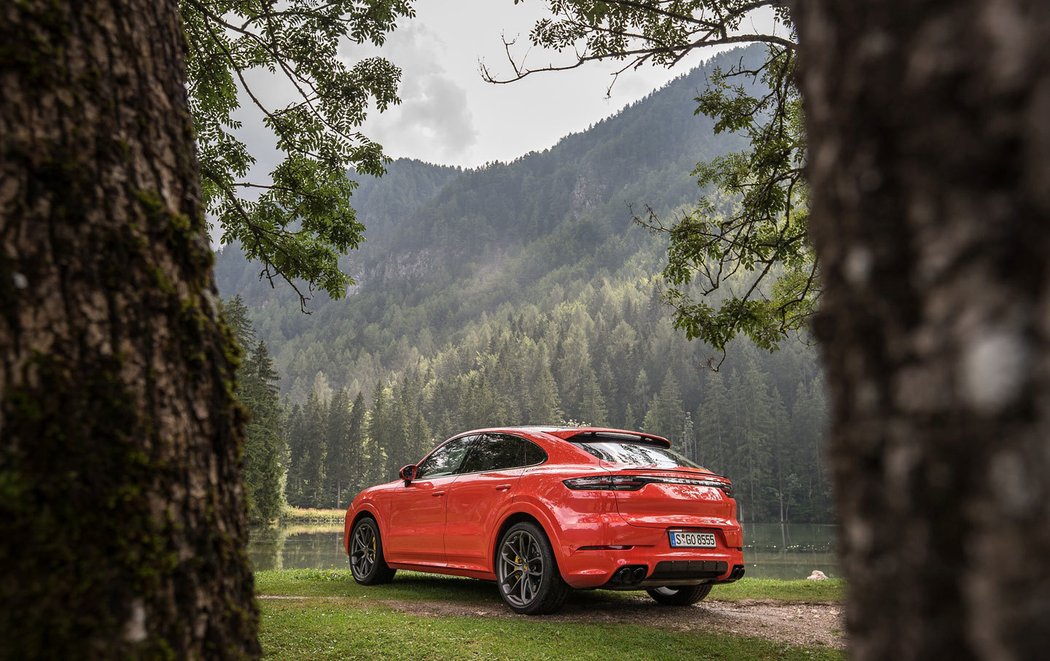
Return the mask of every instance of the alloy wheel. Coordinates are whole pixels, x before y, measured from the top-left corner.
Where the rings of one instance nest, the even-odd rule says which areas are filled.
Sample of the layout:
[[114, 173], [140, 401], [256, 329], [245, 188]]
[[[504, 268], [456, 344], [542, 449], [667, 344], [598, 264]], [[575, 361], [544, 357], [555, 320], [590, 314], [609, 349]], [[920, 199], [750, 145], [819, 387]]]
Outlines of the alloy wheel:
[[373, 527], [367, 524], [363, 524], [358, 526], [353, 535], [350, 556], [351, 567], [355, 576], [362, 578], [369, 576], [376, 563], [377, 549], [376, 533]]
[[507, 601], [515, 606], [526, 607], [535, 600], [539, 592], [545, 569], [540, 545], [537, 539], [526, 530], [517, 530], [505, 538], [500, 549], [498, 568], [499, 585]]

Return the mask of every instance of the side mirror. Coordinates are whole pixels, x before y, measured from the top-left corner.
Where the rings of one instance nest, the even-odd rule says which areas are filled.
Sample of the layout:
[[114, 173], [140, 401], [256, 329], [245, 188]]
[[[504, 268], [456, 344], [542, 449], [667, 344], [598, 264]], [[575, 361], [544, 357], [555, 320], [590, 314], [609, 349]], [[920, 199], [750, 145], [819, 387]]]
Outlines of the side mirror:
[[418, 474], [418, 466], [409, 464], [401, 468], [399, 472], [399, 477], [404, 481], [406, 485], [415, 479]]

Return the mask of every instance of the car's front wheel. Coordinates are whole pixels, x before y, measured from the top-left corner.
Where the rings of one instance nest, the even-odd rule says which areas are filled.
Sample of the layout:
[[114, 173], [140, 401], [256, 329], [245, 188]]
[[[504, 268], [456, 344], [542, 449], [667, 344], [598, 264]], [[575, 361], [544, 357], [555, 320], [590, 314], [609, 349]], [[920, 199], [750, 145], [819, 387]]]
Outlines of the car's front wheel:
[[709, 583], [692, 586], [660, 587], [646, 590], [648, 594], [661, 605], [672, 606], [690, 606], [702, 600], [710, 593], [712, 587]]
[[501, 596], [508, 607], [520, 614], [534, 615], [552, 613], [560, 608], [571, 589], [561, 578], [550, 543], [541, 528], [533, 523], [523, 522], [514, 525], [505, 532], [497, 546], [496, 571]]
[[397, 571], [389, 567], [384, 561], [382, 542], [376, 520], [365, 516], [357, 522], [352, 530], [349, 552], [349, 559], [352, 575], [356, 582], [363, 585], [375, 585], [390, 582]]

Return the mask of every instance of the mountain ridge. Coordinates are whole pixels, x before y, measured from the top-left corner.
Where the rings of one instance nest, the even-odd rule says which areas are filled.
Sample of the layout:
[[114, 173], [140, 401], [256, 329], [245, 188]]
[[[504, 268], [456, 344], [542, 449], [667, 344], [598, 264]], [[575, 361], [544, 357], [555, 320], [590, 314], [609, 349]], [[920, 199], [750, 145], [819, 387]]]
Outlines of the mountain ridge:
[[[699, 192], [689, 174], [695, 163], [744, 145], [736, 136], [714, 136], [712, 119], [694, 115], [693, 98], [699, 94], [712, 68], [758, 56], [756, 48], [725, 52], [581, 132], [569, 134], [547, 149], [526, 153], [511, 161], [493, 163], [470, 169], [428, 163], [408, 158], [394, 160], [382, 178], [361, 177], [352, 201], [366, 227], [364, 246], [342, 260], [343, 266], [360, 284], [372, 278], [376, 269], [383, 271], [386, 258], [394, 248], [401, 252], [449, 246], [438, 230], [464, 240], [466, 234], [477, 242], [519, 242], [545, 234], [567, 220], [587, 220], [595, 216], [629, 221], [628, 203], [668, 207], [668, 200], [679, 204], [696, 198]], [[229, 264], [239, 257], [237, 248], [226, 247], [221, 253], [216, 275], [223, 295], [239, 294], [250, 302], [260, 303], [263, 290]], [[526, 200], [528, 213], [509, 205], [501, 206], [497, 202], [515, 200], [538, 179], [547, 195]], [[639, 184], [637, 180], [662, 174], [660, 186]], [[611, 194], [616, 197], [603, 203], [602, 196]], [[319, 294], [314, 304], [328, 298]]]

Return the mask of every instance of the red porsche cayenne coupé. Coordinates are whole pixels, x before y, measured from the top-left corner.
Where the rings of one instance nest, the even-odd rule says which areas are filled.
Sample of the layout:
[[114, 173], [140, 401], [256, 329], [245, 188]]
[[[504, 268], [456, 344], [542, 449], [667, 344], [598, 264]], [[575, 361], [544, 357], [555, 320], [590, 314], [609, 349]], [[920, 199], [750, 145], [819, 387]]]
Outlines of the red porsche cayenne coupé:
[[729, 480], [700, 467], [670, 449], [667, 439], [645, 433], [601, 428], [518, 427], [477, 430], [455, 436], [434, 449], [420, 464], [403, 467], [398, 481], [365, 489], [354, 499], [345, 516], [344, 543], [354, 579], [365, 586], [390, 581], [397, 569], [450, 574], [495, 581], [506, 604], [514, 611], [527, 614], [549, 613], [559, 608], [571, 589], [646, 590], [658, 602], [668, 605], [690, 605], [706, 597], [713, 584], [735, 581], [743, 575], [742, 534]]

